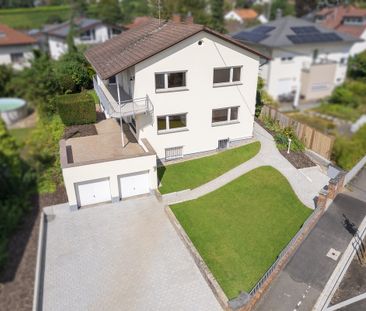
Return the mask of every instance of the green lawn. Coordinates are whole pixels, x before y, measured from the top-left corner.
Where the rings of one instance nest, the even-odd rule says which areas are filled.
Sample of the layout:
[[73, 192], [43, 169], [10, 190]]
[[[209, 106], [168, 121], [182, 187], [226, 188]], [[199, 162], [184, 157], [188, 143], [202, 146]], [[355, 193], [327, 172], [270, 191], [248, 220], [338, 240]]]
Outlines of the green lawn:
[[251, 289], [273, 263], [278, 255], [300, 228], [312, 211], [300, 202], [285, 177], [272, 167], [266, 166], [253, 170], [221, 188], [201, 198], [171, 206], [172, 210], [229, 299], [236, 297], [240, 291], [250, 291]]
[[188, 189], [192, 189], [201, 185], [219, 176], [255, 156], [260, 150], [260, 142], [255, 142], [250, 144], [218, 153], [214, 155], [162, 167], [158, 168], [158, 176], [162, 186], [158, 189], [162, 194]]
[[302, 113], [294, 112], [296, 113], [290, 112], [292, 113], [287, 113], [286, 115], [293, 119], [305, 124], [306, 124], [322, 132], [329, 133], [333, 133], [335, 129], [335, 126], [333, 122], [316, 116], [313, 116]]
[[59, 16], [63, 21], [67, 20], [70, 16], [70, 7], [64, 5], [62, 6], [48, 6], [32, 8], [3, 9], [0, 10], [0, 19], [1, 23], [6, 24], [11, 27], [19, 29], [29, 29], [38, 28], [42, 27], [45, 23], [49, 23], [50, 16]]
[[362, 114], [361, 107], [359, 109], [346, 106], [337, 104], [322, 104], [322, 105], [318, 107], [313, 109], [315, 111], [332, 116], [338, 118], [351, 121], [356, 121], [360, 116]]
[[9, 133], [15, 138], [19, 145], [21, 145], [25, 143], [25, 142], [31, 134], [34, 129], [35, 128], [16, 128], [18, 129], [13, 129], [9, 130]]

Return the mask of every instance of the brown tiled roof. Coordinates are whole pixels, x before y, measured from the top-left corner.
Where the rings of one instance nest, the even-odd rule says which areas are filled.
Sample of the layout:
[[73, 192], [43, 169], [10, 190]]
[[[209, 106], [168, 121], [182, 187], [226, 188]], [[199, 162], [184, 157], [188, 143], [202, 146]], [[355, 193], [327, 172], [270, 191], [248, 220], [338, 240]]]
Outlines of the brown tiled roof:
[[32, 37], [21, 32], [11, 28], [4, 24], [0, 24], [0, 46], [22, 45], [27, 44], [35, 44], [36, 40]]
[[319, 11], [315, 16], [322, 16], [325, 18], [320, 23], [322, 26], [358, 37], [362, 34], [366, 27], [365, 25], [344, 25], [343, 22], [344, 17], [366, 17], [366, 9], [358, 8], [350, 5], [346, 6], [341, 5], [336, 7], [329, 8], [325, 8]]
[[252, 9], [236, 9], [235, 12], [237, 14], [244, 20], [251, 19], [255, 19], [258, 15], [256, 11]]
[[201, 25], [195, 24], [175, 23], [171, 21], [159, 23], [158, 19], [152, 19], [147, 22], [123, 33], [105, 42], [86, 50], [85, 55], [87, 59], [97, 72], [102, 79], [107, 79], [116, 74], [188, 38], [202, 31], [204, 31], [219, 37], [224, 40], [228, 41], [235, 45], [247, 50], [254, 54], [267, 58], [267, 57], [249, 47], [237, 42], [229, 37], [216, 32]]

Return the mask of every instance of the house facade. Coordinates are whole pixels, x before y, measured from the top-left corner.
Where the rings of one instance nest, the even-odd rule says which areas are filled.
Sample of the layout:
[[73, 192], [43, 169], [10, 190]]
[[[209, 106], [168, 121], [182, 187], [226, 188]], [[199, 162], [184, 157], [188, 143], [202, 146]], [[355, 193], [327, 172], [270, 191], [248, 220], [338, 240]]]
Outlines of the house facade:
[[[125, 29], [120, 26], [106, 24], [99, 20], [86, 18], [77, 18], [74, 22], [75, 31], [74, 40], [74, 45], [92, 45], [104, 42], [120, 33]], [[52, 59], [58, 59], [68, 51], [67, 39], [70, 29], [70, 22], [68, 21], [63, 23], [54, 25], [49, 25], [44, 28], [42, 32], [46, 36], [48, 44], [48, 50]]]
[[353, 56], [362, 52], [366, 50], [366, 9], [358, 8], [354, 6], [350, 5], [342, 5], [338, 6], [326, 8], [321, 10], [315, 14], [315, 22], [327, 28], [332, 29], [351, 35], [360, 39], [360, 42], [354, 43], [350, 51], [350, 55]]
[[[252, 137], [253, 133], [257, 78], [261, 54], [250, 48], [200, 25], [169, 22], [161, 24], [156, 20], [152, 20], [147, 23], [126, 32], [117, 37], [86, 51], [86, 57], [94, 68], [97, 74], [94, 80], [94, 86], [104, 112], [108, 118], [117, 120], [122, 127], [123, 134], [139, 145], [149, 146], [149, 155], [154, 152], [155, 162], [152, 168], [143, 170], [155, 173], [155, 181], [145, 175], [148, 180], [146, 189], [153, 190], [158, 186], [156, 173], [157, 161], [162, 162], [237, 145]], [[135, 174], [141, 176], [142, 162], [149, 163], [142, 161], [135, 169]], [[118, 170], [118, 175], [123, 175], [127, 166], [121, 165]], [[122, 141], [121, 151], [132, 145]], [[139, 176], [136, 180], [136, 188], [144, 182]], [[107, 60], [104, 55], [110, 56]]]
[[39, 47], [37, 45], [35, 39], [21, 32], [11, 28], [4, 24], [0, 24], [0, 64], [13, 66], [12, 67], [17, 70], [20, 70], [30, 65], [30, 62], [33, 57], [33, 50]]
[[271, 61], [261, 67], [260, 76], [264, 79], [266, 88], [270, 95], [277, 99], [289, 98], [295, 101], [300, 98], [309, 101], [320, 99], [331, 94], [334, 88], [345, 81], [347, 70], [347, 63], [353, 44], [359, 40], [350, 35], [327, 29], [319, 25], [303, 20], [288, 16], [266, 24], [233, 34], [233, 38], [250, 45], [260, 50], [271, 57]]

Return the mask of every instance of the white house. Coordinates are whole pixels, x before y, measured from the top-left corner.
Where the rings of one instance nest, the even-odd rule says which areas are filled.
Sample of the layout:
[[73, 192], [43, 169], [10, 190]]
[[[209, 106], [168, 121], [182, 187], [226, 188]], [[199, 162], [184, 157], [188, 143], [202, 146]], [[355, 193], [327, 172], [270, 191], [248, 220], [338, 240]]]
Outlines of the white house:
[[[74, 23], [75, 30], [74, 41], [75, 45], [91, 45], [104, 42], [109, 39], [121, 33], [124, 29], [123, 27], [115, 25], [110, 25], [102, 22], [101, 20], [85, 18], [75, 18]], [[48, 49], [50, 54], [53, 59], [57, 59], [61, 56], [66, 53], [68, 48], [67, 43], [67, 39], [70, 29], [70, 22], [68, 21], [60, 24], [48, 25], [44, 27], [43, 31], [42, 31], [47, 38], [48, 44]]]
[[[106, 141], [112, 139], [108, 133], [102, 141], [92, 143], [94, 149], [87, 149], [87, 144], [82, 147], [78, 146], [75, 140], [63, 142], [61, 149], [63, 155], [63, 173], [70, 204], [74, 206], [94, 202], [92, 195], [97, 189], [105, 188], [105, 196], [100, 200], [115, 200], [152, 191], [158, 187], [156, 172], [157, 160], [166, 161], [237, 145], [252, 137], [255, 107], [257, 77], [261, 54], [254, 50], [225, 36], [200, 25], [177, 23], [170, 21], [162, 23], [153, 19], [87, 51], [86, 57], [97, 73], [94, 83], [94, 87], [106, 115], [111, 123], [123, 119], [123, 134], [124, 140], [121, 145], [121, 131], [114, 132], [117, 138], [112, 148], [116, 149], [114, 161], [105, 162], [106, 155], [101, 156], [99, 161], [93, 159], [94, 154], [107, 153]], [[85, 157], [90, 154], [89, 163], [76, 163], [78, 158]], [[85, 197], [83, 188], [86, 183], [89, 195]], [[101, 188], [94, 185], [101, 181], [105, 183]]]
[[359, 38], [361, 42], [356, 42], [352, 47], [350, 51], [350, 55], [353, 56], [362, 52], [366, 50], [366, 9], [358, 8], [354, 6], [350, 5], [338, 5], [340, 6], [330, 7], [324, 8], [315, 14], [315, 21], [324, 27], [336, 30]]
[[346, 78], [347, 66], [347, 61], [350, 55], [350, 50], [354, 43], [360, 40], [350, 35], [331, 30], [310, 22], [290, 16], [287, 16], [266, 24], [251, 28], [234, 34], [233, 38], [260, 50], [272, 58], [267, 64], [261, 67], [260, 75], [265, 81], [266, 88], [270, 95], [278, 99], [285, 97], [295, 99], [295, 105], [300, 95], [305, 100], [316, 100], [330, 95], [335, 86], [342, 84]]
[[246, 22], [255, 20], [258, 16], [257, 12], [255, 10], [251, 9], [237, 8], [239, 9], [234, 9], [228, 12], [224, 15], [224, 19], [228, 21], [233, 20], [239, 22], [240, 24], [244, 24]]
[[33, 50], [37, 48], [36, 40], [30, 36], [19, 31], [17, 31], [3, 24], [0, 24], [0, 64], [11, 65], [14, 69], [18, 70], [30, 65], [30, 61], [33, 57]]

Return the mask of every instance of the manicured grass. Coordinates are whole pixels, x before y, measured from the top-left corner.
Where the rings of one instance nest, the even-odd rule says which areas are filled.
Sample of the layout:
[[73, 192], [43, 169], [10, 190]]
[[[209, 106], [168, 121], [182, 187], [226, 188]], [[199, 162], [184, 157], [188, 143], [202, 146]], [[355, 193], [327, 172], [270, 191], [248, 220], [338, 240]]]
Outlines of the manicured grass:
[[300, 228], [312, 211], [300, 202], [285, 177], [272, 167], [267, 166], [255, 169], [217, 190], [201, 198], [171, 206], [172, 210], [229, 299], [236, 297], [240, 291], [250, 291], [275, 260], [279, 254]]
[[158, 176], [161, 181], [162, 186], [158, 189], [162, 194], [188, 189], [192, 189], [201, 185], [219, 176], [255, 156], [260, 150], [260, 142], [255, 142], [250, 144], [236, 148], [221, 152], [215, 155], [166, 166], [158, 168]]
[[18, 129], [13, 129], [9, 130], [9, 133], [15, 138], [19, 145], [20, 145], [24, 144], [30, 135], [31, 135], [34, 128], [16, 128]]
[[11, 27], [19, 29], [30, 29], [39, 28], [48, 22], [50, 16], [58, 16], [64, 21], [70, 18], [70, 6], [48, 6], [32, 8], [3, 9], [0, 10], [0, 19], [1, 23], [5, 24]]

